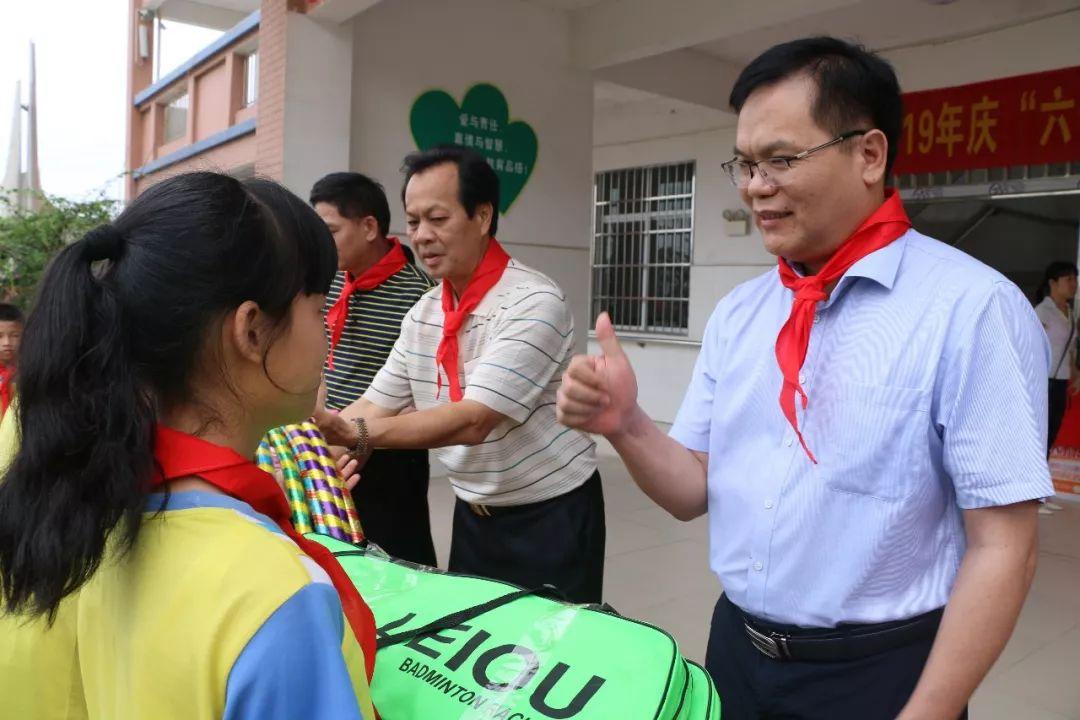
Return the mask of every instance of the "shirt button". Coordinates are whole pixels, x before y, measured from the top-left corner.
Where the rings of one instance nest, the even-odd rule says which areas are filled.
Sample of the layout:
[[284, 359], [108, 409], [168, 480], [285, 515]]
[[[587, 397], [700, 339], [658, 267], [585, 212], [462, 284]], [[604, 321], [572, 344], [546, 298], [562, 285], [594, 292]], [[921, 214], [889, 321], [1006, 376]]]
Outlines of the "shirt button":
[[764, 504], [765, 509], [772, 509], [774, 505], [773, 501], [771, 500], [766, 500]]
[[759, 561], [755, 562], [753, 566], [754, 570], [759, 572], [763, 570], [763, 564]]
[[798, 380], [799, 380], [800, 385], [805, 385], [806, 381], [806, 377], [804, 373], [800, 373]]
[[821, 318], [820, 313], [821, 312], [816, 312], [813, 317], [813, 324], [817, 324], [819, 323]]
[[792, 447], [794, 441], [794, 437], [788, 437], [786, 441], [786, 446], [788, 447]]

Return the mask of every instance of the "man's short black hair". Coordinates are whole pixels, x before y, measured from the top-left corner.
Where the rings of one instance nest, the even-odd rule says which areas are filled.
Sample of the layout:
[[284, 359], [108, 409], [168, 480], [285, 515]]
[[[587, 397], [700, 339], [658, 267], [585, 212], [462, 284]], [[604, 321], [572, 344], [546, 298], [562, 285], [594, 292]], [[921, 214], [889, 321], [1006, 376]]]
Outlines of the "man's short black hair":
[[487, 203], [493, 208], [489, 234], [495, 236], [498, 224], [500, 189], [498, 176], [482, 155], [463, 147], [454, 145], [441, 145], [429, 149], [409, 154], [404, 160], [403, 169], [405, 176], [402, 188], [402, 201], [404, 205], [405, 191], [410, 179], [415, 175], [436, 166], [451, 162], [457, 166], [459, 177], [459, 200], [470, 218], [474, 217], [476, 209], [479, 205]]
[[312, 206], [322, 202], [334, 205], [341, 216], [354, 220], [369, 216], [376, 218], [380, 234], [385, 237], [390, 233], [390, 211], [388, 202], [383, 186], [369, 177], [357, 172], [335, 172], [327, 175], [316, 182], [311, 190], [310, 201]]
[[20, 324], [24, 322], [24, 317], [22, 312], [17, 306], [6, 303], [0, 303], [0, 322], [16, 322]]
[[888, 142], [886, 182], [890, 176], [899, 145], [903, 114], [900, 86], [894, 70], [888, 62], [862, 46], [832, 37], [821, 36], [801, 39], [773, 46], [755, 59], [742, 71], [730, 95], [729, 103], [736, 112], [740, 112], [748, 97], [756, 90], [805, 72], [818, 87], [810, 112], [818, 125], [836, 135], [853, 130], [877, 128], [883, 132]]

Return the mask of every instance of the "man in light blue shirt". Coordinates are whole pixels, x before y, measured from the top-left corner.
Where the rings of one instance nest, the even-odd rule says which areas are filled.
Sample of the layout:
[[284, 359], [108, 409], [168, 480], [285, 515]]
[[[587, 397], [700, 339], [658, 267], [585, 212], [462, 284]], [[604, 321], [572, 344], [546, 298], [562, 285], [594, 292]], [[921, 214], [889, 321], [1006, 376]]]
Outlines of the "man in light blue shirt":
[[[909, 230], [880, 249], [866, 253], [824, 291], [807, 323], [810, 341], [797, 378], [809, 401], [797, 404], [797, 423], [813, 459], [777, 402], [784, 379], [778, 364], [777, 337], [793, 312], [793, 294], [773, 270], [738, 287], [718, 304], [708, 323], [690, 387], [668, 437], [636, 405], [636, 379], [605, 314], [596, 323], [603, 356], [574, 358], [559, 393], [559, 420], [568, 425], [607, 436], [644, 492], [681, 520], [710, 514], [710, 563], [726, 590], [714, 612], [706, 664], [718, 686], [726, 718], [953, 718], [966, 716], [966, 704], [1010, 636], [1035, 570], [1037, 499], [1053, 494], [1045, 460], [1047, 341], [1023, 293], [1000, 274], [945, 244]], [[813, 38], [773, 47], [743, 70], [731, 97], [739, 117], [734, 160], [724, 165], [755, 217], [766, 247], [806, 279], [821, 272], [854, 231], [888, 204], [884, 186], [898, 147], [901, 111], [899, 86], [891, 66], [863, 49], [832, 38]]]

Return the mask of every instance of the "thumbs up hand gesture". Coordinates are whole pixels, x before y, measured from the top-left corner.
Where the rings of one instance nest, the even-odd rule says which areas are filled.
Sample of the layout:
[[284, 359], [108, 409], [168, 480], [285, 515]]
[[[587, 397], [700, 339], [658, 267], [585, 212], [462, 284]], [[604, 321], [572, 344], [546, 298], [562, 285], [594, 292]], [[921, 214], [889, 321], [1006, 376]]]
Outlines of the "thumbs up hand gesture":
[[563, 376], [557, 399], [557, 420], [566, 426], [607, 436], [618, 435], [624, 431], [637, 405], [637, 384], [635, 374], [617, 338], [607, 313], [601, 313], [596, 322], [595, 333], [602, 354], [598, 356], [579, 355], [573, 358]]

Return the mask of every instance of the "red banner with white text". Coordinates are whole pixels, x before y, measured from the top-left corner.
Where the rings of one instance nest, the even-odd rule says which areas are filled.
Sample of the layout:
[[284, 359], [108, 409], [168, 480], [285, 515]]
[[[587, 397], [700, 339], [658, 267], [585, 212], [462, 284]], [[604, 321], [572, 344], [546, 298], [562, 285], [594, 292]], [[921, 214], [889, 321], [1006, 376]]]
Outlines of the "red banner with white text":
[[895, 173], [902, 174], [1080, 161], [1080, 66], [994, 80], [967, 85], [904, 94], [904, 116]]

